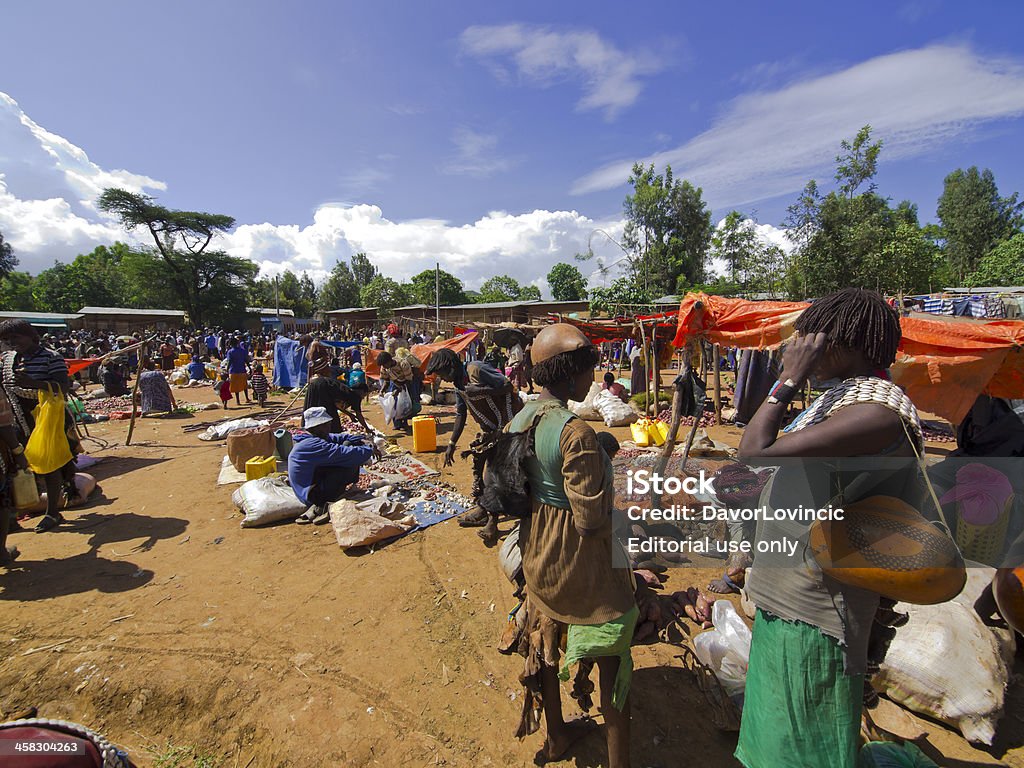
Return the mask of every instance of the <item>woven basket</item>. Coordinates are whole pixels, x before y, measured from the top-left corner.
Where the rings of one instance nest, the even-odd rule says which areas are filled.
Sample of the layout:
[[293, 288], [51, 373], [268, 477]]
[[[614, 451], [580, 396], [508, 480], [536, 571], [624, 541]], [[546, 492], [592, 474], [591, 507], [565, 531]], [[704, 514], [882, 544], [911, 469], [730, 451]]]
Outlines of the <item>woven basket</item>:
[[999, 517], [990, 525], [978, 525], [967, 523], [961, 515], [959, 502], [957, 506], [957, 523], [955, 540], [962, 553], [964, 558], [996, 567], [1000, 564], [1000, 559], [1007, 545], [1006, 536], [1010, 517], [1014, 504], [1015, 496], [1010, 494]]

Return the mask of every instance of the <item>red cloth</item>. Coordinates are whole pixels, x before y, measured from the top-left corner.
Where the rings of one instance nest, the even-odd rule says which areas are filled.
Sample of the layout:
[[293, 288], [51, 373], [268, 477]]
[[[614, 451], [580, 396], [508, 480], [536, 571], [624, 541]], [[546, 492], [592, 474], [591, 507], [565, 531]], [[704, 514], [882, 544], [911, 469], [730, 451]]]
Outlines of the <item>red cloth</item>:
[[[1024, 322], [1003, 320], [984, 322], [968, 322], [940, 319], [901, 318], [902, 337], [896, 361], [891, 370], [893, 381], [902, 387], [920, 410], [935, 414], [958, 425], [981, 393], [1002, 398], [1024, 398]], [[794, 321], [809, 304], [802, 302], [751, 301], [699, 294], [688, 294], [680, 304], [675, 346], [683, 347], [689, 337], [701, 337], [724, 346], [755, 349], [775, 348], [792, 335]]]
[[68, 369], [69, 376], [73, 376], [78, 372], [100, 361], [99, 357], [92, 359], [64, 359]]

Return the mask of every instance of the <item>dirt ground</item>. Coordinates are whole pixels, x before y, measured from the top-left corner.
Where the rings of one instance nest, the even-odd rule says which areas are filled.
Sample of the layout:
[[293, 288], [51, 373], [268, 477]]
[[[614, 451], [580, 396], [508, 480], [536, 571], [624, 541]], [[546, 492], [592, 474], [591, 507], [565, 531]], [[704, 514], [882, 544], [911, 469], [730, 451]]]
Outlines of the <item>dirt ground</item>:
[[[236, 486], [215, 485], [224, 443], [205, 443], [181, 426], [222, 417], [224, 412], [201, 412], [190, 419], [140, 420], [131, 447], [124, 446], [128, 422], [90, 424], [86, 450], [103, 462], [89, 470], [100, 480], [101, 491], [88, 507], [67, 514], [69, 523], [50, 534], [16, 533], [10, 539], [23, 553], [15, 568], [0, 574], [0, 708], [7, 715], [33, 705], [41, 716], [87, 723], [127, 750], [140, 766], [150, 766], [169, 743], [194, 746], [227, 766], [530, 766], [541, 741], [539, 733], [520, 742], [513, 737], [521, 706], [521, 658], [498, 655], [494, 647], [514, 600], [495, 553], [451, 520], [358, 557], [341, 553], [330, 528], [286, 524], [243, 531], [230, 497]], [[706, 703], [678, 659], [680, 647], [662, 642], [635, 648], [632, 751], [637, 766], [734, 765], [735, 734], [720, 733], [708, 721]], [[945, 756], [944, 766], [1024, 765], [1024, 693], [1012, 687], [996, 747], [986, 753], [973, 750], [957, 735], [931, 724], [929, 741]], [[603, 737], [595, 732], [561, 765], [598, 766], [606, 763]], [[682, 568], [671, 571], [666, 592], [705, 583], [721, 569]], [[442, 477], [468, 492], [469, 466], [461, 460]], [[177, 390], [179, 400], [210, 402], [213, 392]], [[737, 428], [710, 429], [714, 438], [737, 444]], [[441, 414], [442, 447], [454, 416]], [[383, 427], [378, 407], [367, 405], [368, 418]], [[441, 452], [419, 457], [440, 468]], [[614, 429], [621, 441], [629, 430]]]

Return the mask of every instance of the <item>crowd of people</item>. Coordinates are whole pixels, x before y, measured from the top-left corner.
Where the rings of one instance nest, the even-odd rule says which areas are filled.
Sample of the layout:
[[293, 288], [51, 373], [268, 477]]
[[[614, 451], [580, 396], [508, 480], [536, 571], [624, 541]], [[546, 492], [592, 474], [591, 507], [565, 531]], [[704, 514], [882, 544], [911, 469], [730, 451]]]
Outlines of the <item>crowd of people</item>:
[[[560, 760], [586, 728], [563, 717], [560, 682], [597, 670], [610, 768], [630, 765], [631, 643], [639, 615], [633, 571], [617, 565], [620, 544], [615, 534], [612, 457], [619, 446], [571, 411], [568, 403], [585, 399], [598, 370], [631, 359], [629, 390], [610, 372], [603, 374], [602, 387], [624, 401], [647, 386], [648, 361], [641, 345], [617, 344], [608, 359], [573, 325], [555, 323], [506, 350], [476, 339], [461, 352], [435, 347], [426, 366], [412, 350], [417, 345], [446, 339], [404, 332], [395, 323], [370, 332], [338, 327], [317, 335], [296, 335], [308, 373], [301, 425], [287, 460], [289, 480], [299, 500], [310, 507], [296, 523], [324, 523], [329, 505], [353, 489], [360, 467], [381, 455], [362, 410], [371, 389], [407, 398], [412, 407], [393, 420], [396, 430], [407, 430], [419, 409], [426, 376], [452, 385], [457, 393], [455, 418], [442, 461], [450, 467], [471, 417], [476, 431], [464, 454], [471, 464], [473, 508], [458, 521], [493, 546], [499, 541], [498, 519], [522, 493], [518, 537], [522, 568], [520, 631], [513, 648], [524, 656], [526, 697], [520, 736], [545, 728], [541, 760]], [[826, 577], [819, 567], [794, 568], [759, 554], [750, 567], [730, 570], [718, 591], [727, 591], [747, 571], [746, 591], [756, 607], [737, 757], [748, 768], [772, 768], [782, 765], [852, 768], [857, 764], [863, 703], [872, 696], [868, 675], [878, 668], [899, 619], [892, 602]], [[898, 314], [877, 293], [849, 288], [818, 300], [796, 320], [797, 337], [785, 348], [778, 380], [750, 417], [738, 447], [744, 461], [821, 457], [918, 457], [923, 450], [921, 422], [913, 404], [885, 373], [894, 361], [901, 334]], [[46, 389], [68, 394], [74, 385], [64, 361], [125, 353], [76, 378], [99, 383], [110, 395], [128, 392], [128, 378], [137, 374], [143, 412], [174, 410], [176, 402], [167, 377], [186, 354], [189, 385], [206, 381], [213, 364], [223, 405], [265, 404], [271, 387], [262, 364], [270, 359], [278, 334], [203, 329], [153, 337], [76, 332], [43, 340], [28, 322], [8, 321], [0, 325], [0, 341], [7, 347], [0, 361], [0, 466], [6, 480], [0, 526], [0, 556], [6, 564], [18, 555], [4, 541], [11, 525], [10, 478], [25, 467], [24, 446], [32, 432], [36, 392]], [[49, 495], [46, 513], [34, 530], [44, 532], [60, 525], [62, 500], [74, 497], [74, 457], [79, 450], [71, 421], [64, 429], [72, 461], [41, 478]], [[826, 491], [788, 478], [783, 469], [764, 487], [761, 502], [773, 506], [824, 506], [830, 499], [807, 496]], [[790, 425], [783, 423], [793, 401], [813, 377], [852, 394], [827, 411], [810, 409]], [[371, 354], [381, 373], [374, 383], [363, 368]], [[364, 434], [345, 433], [341, 416], [362, 426]], [[727, 353], [723, 364], [736, 368], [736, 360]]]

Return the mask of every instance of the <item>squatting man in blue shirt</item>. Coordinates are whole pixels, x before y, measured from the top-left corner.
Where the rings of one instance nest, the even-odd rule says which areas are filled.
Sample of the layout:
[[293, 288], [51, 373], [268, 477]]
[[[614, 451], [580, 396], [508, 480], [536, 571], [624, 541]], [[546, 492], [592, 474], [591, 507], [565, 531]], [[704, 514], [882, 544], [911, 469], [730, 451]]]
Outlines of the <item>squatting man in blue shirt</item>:
[[300, 524], [324, 524], [329, 518], [328, 505], [340, 499], [358, 479], [359, 467], [380, 456], [379, 450], [363, 435], [329, 432], [332, 418], [323, 406], [313, 406], [303, 412], [304, 432], [295, 433], [293, 447], [288, 456], [288, 473], [289, 481], [298, 499], [304, 504], [310, 505], [308, 510], [295, 520]]

